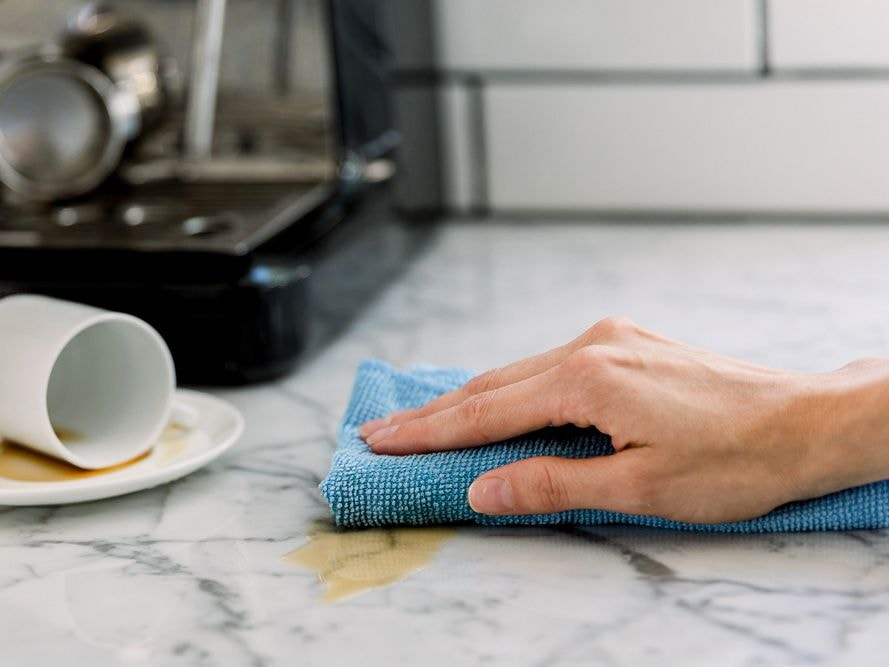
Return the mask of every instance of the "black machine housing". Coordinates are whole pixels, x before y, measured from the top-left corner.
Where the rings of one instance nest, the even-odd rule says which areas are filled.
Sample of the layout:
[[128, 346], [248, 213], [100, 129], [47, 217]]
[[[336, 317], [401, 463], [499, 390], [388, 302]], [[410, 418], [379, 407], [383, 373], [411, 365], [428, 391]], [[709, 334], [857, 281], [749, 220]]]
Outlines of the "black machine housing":
[[[268, 380], [291, 370], [306, 351], [327, 341], [400, 266], [416, 242], [416, 232], [392, 217], [387, 182], [399, 136], [393, 128], [387, 85], [389, 57], [378, 0], [328, 0], [324, 3], [330, 33], [334, 121], [330, 128], [334, 166], [331, 173], [303, 183], [207, 183], [177, 179], [135, 185], [113, 178], [100, 189], [76, 200], [36, 206], [14, 201], [0, 202], [0, 296], [23, 292], [44, 294], [134, 314], [154, 325], [170, 345], [180, 381], [195, 384], [230, 384]], [[270, 120], [259, 117], [257, 123], [290, 122], [279, 113]], [[134, 209], [140, 213], [137, 225], [127, 222]]]

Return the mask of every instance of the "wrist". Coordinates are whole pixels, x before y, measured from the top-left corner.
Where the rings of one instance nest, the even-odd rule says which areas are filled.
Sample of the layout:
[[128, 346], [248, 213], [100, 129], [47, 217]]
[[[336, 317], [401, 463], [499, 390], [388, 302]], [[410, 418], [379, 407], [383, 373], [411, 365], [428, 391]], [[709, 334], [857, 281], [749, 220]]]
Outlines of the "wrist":
[[815, 379], [809, 388], [811, 396], [806, 402], [810, 411], [809, 418], [814, 427], [814, 436], [811, 451], [811, 477], [814, 496], [889, 478], [889, 359], [868, 359], [855, 362], [833, 372], [809, 377]]

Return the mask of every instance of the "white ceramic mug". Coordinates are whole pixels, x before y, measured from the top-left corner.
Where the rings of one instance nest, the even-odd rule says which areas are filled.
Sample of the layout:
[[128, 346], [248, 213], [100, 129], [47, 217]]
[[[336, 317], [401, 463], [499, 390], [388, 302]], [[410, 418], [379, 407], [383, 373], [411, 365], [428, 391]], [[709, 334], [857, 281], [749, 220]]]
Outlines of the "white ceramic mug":
[[99, 469], [123, 463], [149, 451], [171, 420], [188, 424], [195, 418], [188, 410], [174, 405], [175, 373], [171, 355], [161, 336], [140, 318], [36, 295], [16, 295], [0, 299], [0, 436], [86, 469]]

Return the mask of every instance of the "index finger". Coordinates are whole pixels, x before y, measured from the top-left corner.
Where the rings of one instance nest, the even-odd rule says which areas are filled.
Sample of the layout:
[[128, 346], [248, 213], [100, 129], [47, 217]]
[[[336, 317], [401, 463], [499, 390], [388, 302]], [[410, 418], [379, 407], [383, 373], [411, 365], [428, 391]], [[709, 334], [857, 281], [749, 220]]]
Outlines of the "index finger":
[[513, 437], [549, 426], [564, 424], [562, 412], [564, 390], [556, 367], [545, 372], [500, 388], [470, 396], [458, 404], [432, 414], [389, 426], [374, 433], [367, 439], [368, 445], [376, 452], [382, 454], [406, 454], [448, 450], [485, 445]]
[[462, 403], [473, 396], [498, 389], [532, 377], [556, 366], [567, 358], [580, 345], [576, 340], [567, 345], [552, 349], [544, 353], [515, 362], [501, 368], [492, 369], [473, 378], [460, 388], [442, 395], [421, 407], [396, 412], [386, 417], [365, 423], [359, 429], [360, 435], [365, 438], [384, 428], [421, 418], [446, 410]]

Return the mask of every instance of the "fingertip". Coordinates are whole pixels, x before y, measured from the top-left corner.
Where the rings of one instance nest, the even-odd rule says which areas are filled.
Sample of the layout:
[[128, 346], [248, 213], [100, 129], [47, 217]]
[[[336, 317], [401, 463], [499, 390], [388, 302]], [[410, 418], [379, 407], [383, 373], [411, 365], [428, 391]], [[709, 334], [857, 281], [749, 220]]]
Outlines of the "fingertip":
[[481, 514], [497, 515], [512, 514], [515, 509], [514, 497], [511, 483], [508, 479], [500, 477], [480, 477], [473, 482], [468, 491], [468, 503], [474, 511]]
[[372, 443], [368, 442], [367, 445], [372, 452], [379, 455], [399, 456], [418, 452], [406, 451], [403, 446], [393, 442], [376, 442]]
[[388, 426], [392, 423], [395, 414], [391, 414], [385, 417], [366, 422], [359, 427], [358, 431], [359, 435], [362, 439], [366, 440], [376, 432]]
[[396, 424], [394, 425], [389, 425], [374, 431], [366, 438], [366, 442], [371, 446], [379, 444], [396, 433], [401, 425]]
[[376, 454], [386, 454], [390, 453], [385, 446], [378, 442], [371, 442], [369, 439], [364, 442], [370, 451]]

